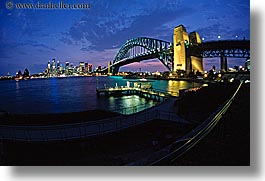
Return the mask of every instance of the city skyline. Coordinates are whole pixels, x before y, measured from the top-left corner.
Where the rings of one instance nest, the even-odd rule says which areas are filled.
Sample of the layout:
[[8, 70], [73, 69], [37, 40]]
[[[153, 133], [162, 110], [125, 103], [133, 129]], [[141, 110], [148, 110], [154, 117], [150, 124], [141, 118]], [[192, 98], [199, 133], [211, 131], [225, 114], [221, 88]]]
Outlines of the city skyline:
[[[242, 1], [237, 0], [229, 1], [226, 0], [221, 2], [217, 0], [209, 2], [205, 0], [198, 2], [194, 0], [186, 1], [179, 0], [157, 1], [139, 1], [137, 0], [128, 2], [122, 1], [93, 1], [89, 1], [91, 7], [87, 10], [65, 10], [7, 9], [4, 1], [0, 1], [1, 11], [0, 44], [0, 75], [5, 75], [9, 72], [13, 74], [20, 69], [23, 70], [27, 68], [33, 73], [42, 72], [46, 65], [48, 60], [54, 57], [62, 62], [68, 61], [77, 64], [82, 61], [91, 63], [95, 67], [100, 66], [107, 66], [108, 61], [112, 61], [116, 53], [125, 41], [131, 38], [143, 36], [157, 38], [172, 42], [173, 28], [179, 24], [184, 24], [190, 31], [197, 31], [205, 41], [217, 40], [219, 35], [221, 39], [249, 39], [250, 31], [250, 26], [249, 1], [246, 0]], [[141, 69], [149, 71], [166, 70], [162, 63], [157, 60], [148, 60], [140, 63], [136, 63], [122, 67], [122, 71], [130, 70], [133, 71]], [[218, 65], [219, 61], [208, 59], [204, 63], [206, 71], [213, 65]], [[231, 66], [241, 64], [242, 60], [229, 58], [227, 63]], [[19, 1], [30, 3], [35, 1]], [[63, 1], [66, 3], [71, 1]]]

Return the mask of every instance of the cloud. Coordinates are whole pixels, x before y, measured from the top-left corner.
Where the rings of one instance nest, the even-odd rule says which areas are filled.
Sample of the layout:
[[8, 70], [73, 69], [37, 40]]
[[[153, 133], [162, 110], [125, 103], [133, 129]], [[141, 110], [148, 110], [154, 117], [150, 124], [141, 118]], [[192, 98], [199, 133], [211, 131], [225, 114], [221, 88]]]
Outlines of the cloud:
[[63, 38], [60, 39], [63, 43], [80, 45], [82, 41], [90, 42], [80, 49], [85, 50], [92, 48], [100, 51], [114, 47], [119, 47], [128, 39], [141, 36], [156, 37], [166, 37], [171, 40], [172, 29], [162, 28], [164, 24], [170, 21], [173, 21], [182, 17], [190, 14], [190, 8], [186, 9], [179, 8], [179, 0], [173, 1], [159, 1], [144, 1], [142, 4], [141, 1], [129, 1], [131, 2], [117, 1], [102, 1], [98, 2], [92, 1], [90, 11], [78, 21], [71, 26], [68, 31], [63, 34]]
[[229, 27], [230, 26], [225, 26], [221, 23], [217, 23], [215, 24], [200, 28], [197, 29], [197, 31], [200, 35], [200, 36], [205, 38], [205, 41], [217, 40], [217, 36], [220, 35], [221, 35], [221, 40], [223, 39], [227, 40], [228, 39], [235, 39], [236, 34], [238, 36], [240, 36], [237, 38], [243, 39], [244, 37], [248, 39], [249, 37], [249, 27], [246, 27], [245, 29]]
[[[18, 10], [14, 9], [11, 11], [5, 8], [5, 1], [0, 1], [0, 20], [1, 24], [0, 29], [0, 63], [11, 61], [21, 65], [32, 64], [37, 61], [42, 63], [51, 57], [56, 57], [63, 61], [68, 60], [75, 62], [88, 60], [94, 65], [99, 65], [106, 66], [108, 61], [113, 59], [118, 50], [127, 39], [143, 36], [155, 38], [172, 42], [173, 28], [181, 23], [186, 27], [188, 32], [194, 31], [198, 31], [201, 37], [205, 37], [205, 41], [216, 40], [219, 33], [223, 39], [234, 39], [237, 34], [239, 39], [245, 37], [249, 39], [250, 30], [249, 23], [249, 0], [224, 0], [220, 1], [194, 0], [132, 0], [128, 1], [120, 0], [90, 0], [91, 8], [85, 11], [79, 10], [62, 11], [34, 10]], [[155, 64], [151, 61], [144, 61], [143, 66], [150, 65], [150, 67], [162, 65], [159, 61]]]

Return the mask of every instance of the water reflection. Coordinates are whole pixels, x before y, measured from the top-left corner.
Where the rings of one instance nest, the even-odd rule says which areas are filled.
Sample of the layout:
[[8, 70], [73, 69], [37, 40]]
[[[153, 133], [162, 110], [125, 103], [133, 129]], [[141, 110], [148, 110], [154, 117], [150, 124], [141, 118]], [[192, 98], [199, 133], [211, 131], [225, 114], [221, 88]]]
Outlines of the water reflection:
[[56, 80], [58, 79], [54, 78], [51, 78], [50, 81], [51, 87], [50, 85], [51, 89], [51, 100], [53, 104], [54, 105], [55, 105], [59, 104], [58, 91], [57, 86], [57, 82]]
[[190, 88], [199, 87], [202, 85], [199, 83], [192, 82], [182, 81], [169, 80], [167, 85], [167, 89], [168, 93], [174, 96], [179, 96], [179, 90]]
[[19, 81], [16, 81], [16, 92], [19, 92]]
[[131, 96], [115, 97], [112, 96], [108, 98], [109, 102], [109, 110], [112, 111], [118, 112], [122, 114], [127, 114], [125, 115], [131, 114], [142, 111], [143, 110], [154, 106], [158, 103], [151, 100], [147, 100], [144, 98], [142, 98], [137, 95], [129, 95]]
[[168, 83], [167, 89], [168, 93], [169, 93], [174, 96], [178, 96], [179, 94], [179, 90], [183, 89], [187, 87], [187, 82], [183, 81], [179, 81], [169, 80]]
[[[0, 103], [0, 107], [5, 110], [12, 113], [47, 113], [70, 112], [74, 112], [97, 109], [111, 110], [116, 109], [123, 109], [130, 112], [142, 110], [153, 106], [157, 104], [157, 102], [134, 95], [121, 97], [111, 97], [107, 98], [103, 96], [98, 98], [96, 94], [96, 85], [98, 80], [99, 87], [103, 87], [105, 83], [107, 87], [114, 87], [116, 83], [120, 86], [126, 86], [128, 79], [124, 79], [120, 77], [68, 77], [70, 78], [58, 79], [54, 78], [48, 79], [35, 79], [24, 81], [14, 82], [16, 81], [1, 81], [0, 86], [0, 95], [1, 99]], [[180, 81], [154, 80], [152, 82], [154, 90], [159, 90], [163, 92], [167, 91], [171, 91], [173, 95], [178, 95], [179, 89], [184, 89], [192, 87], [194, 86], [191, 82]], [[200, 84], [194, 83], [195, 87]]]

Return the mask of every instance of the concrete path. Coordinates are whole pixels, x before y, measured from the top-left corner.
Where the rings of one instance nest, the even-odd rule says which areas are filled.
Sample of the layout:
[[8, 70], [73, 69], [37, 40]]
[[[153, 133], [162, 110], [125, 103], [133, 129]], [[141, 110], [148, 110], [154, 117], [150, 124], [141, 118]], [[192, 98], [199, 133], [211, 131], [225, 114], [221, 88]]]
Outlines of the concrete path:
[[180, 123], [189, 124], [190, 122], [181, 118], [175, 113], [174, 108], [174, 102], [178, 99], [172, 98], [164, 102], [159, 105], [145, 110], [134, 114], [125, 116], [125, 115], [120, 116], [108, 119], [93, 121], [62, 125], [42, 126], [12, 126], [0, 125], [0, 139], [16, 140], [25, 141], [59, 141], [75, 139], [83, 138], [92, 136], [105, 134], [110, 132], [114, 132], [123, 129], [133, 126], [141, 124], [155, 119], [160, 119], [174, 121]]

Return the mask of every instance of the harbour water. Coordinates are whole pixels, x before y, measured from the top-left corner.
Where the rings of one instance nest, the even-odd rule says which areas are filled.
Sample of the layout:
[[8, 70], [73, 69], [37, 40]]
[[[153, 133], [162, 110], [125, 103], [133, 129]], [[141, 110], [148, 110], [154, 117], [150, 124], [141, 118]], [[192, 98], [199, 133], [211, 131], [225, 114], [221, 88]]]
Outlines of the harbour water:
[[[128, 79], [124, 79], [121, 77], [113, 76], [109, 77], [105, 77], [74, 77], [60, 78], [38, 79], [15, 81], [14, 80], [0, 81], [0, 111], [6, 111], [11, 113], [26, 114], [57, 113], [71, 112], [88, 111], [86, 110], [100, 109], [120, 112], [124, 114], [124, 111], [131, 112], [136, 110], [139, 111], [156, 105], [158, 103], [135, 95], [131, 96], [115, 97], [97, 97], [96, 90], [97, 87], [102, 87], [106, 86], [110, 87], [121, 86], [125, 86]], [[182, 89], [199, 86], [199, 84], [184, 81], [162, 80], [153, 80], [152, 84], [154, 89], [170, 92], [172, 94], [177, 95], [179, 90]]]

